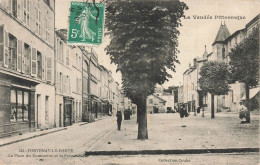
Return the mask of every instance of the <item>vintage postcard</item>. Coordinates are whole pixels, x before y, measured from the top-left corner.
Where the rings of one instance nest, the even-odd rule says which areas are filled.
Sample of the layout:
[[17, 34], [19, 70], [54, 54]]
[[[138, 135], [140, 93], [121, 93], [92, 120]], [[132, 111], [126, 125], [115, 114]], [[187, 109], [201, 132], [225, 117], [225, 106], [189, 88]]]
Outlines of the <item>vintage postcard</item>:
[[71, 164], [107, 164], [130, 165], [134, 164], [219, 165], [241, 164], [254, 165], [260, 164], [259, 153], [259, 102], [260, 98], [259, 71], [259, 57], [260, 0], [0, 0], [0, 165]]

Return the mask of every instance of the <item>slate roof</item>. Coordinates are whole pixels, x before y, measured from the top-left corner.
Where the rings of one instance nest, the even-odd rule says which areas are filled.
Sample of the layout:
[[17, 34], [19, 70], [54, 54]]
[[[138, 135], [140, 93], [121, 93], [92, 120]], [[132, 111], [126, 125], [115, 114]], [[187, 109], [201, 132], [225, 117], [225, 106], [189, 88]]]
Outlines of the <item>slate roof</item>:
[[230, 34], [230, 33], [226, 25], [224, 24], [223, 26], [221, 23], [221, 25], [218, 32], [214, 42], [213, 44], [217, 42], [222, 42], [231, 35]]

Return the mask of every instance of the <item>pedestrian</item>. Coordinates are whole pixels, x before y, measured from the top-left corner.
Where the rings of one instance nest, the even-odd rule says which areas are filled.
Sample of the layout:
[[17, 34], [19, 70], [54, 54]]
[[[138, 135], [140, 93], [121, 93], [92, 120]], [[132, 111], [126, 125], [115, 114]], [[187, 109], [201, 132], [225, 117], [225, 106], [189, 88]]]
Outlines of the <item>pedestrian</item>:
[[186, 127], [186, 119], [185, 118], [189, 116], [189, 115], [184, 105], [182, 104], [180, 108], [180, 114], [182, 125], [182, 127]]
[[117, 116], [117, 120], [118, 130], [122, 129], [121, 128], [122, 116], [122, 115], [121, 111], [117, 111], [116, 118]]
[[199, 105], [197, 108], [197, 113], [200, 113], [200, 109], [201, 109]]
[[[241, 123], [246, 123], [247, 121], [248, 116], [249, 118], [249, 113], [247, 108], [243, 105], [242, 101], [240, 101], [238, 106], [239, 118], [241, 119]], [[247, 119], [246, 120], [246, 121], [243, 120]]]

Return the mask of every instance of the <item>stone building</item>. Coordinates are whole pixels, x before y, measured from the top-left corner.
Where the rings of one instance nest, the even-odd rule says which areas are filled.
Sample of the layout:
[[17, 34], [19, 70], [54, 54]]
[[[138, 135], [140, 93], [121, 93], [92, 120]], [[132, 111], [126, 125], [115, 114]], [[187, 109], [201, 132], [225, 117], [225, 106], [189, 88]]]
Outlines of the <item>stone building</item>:
[[0, 80], [0, 92], [1, 96], [0, 107], [0, 137], [7, 136], [18, 133], [32, 131], [39, 128], [50, 128], [55, 126], [55, 98], [54, 75], [54, 52], [55, 48], [54, 39], [54, 21], [55, 16], [54, 7], [54, 0], [50, 0], [46, 1], [42, 0], [25, 0], [21, 1], [15, 0], [10, 1], [2, 0], [0, 2]]
[[91, 114], [90, 103], [90, 96], [89, 98], [90, 90], [90, 63], [91, 53], [83, 48], [81, 48], [83, 54], [82, 71], [82, 99], [83, 97], [82, 104], [83, 102], [82, 109], [82, 120], [85, 122], [91, 122], [93, 119]]
[[165, 100], [160, 97], [158, 96], [160, 95], [152, 94], [154, 95], [150, 95], [147, 97], [146, 104], [147, 113], [149, 114], [156, 113], [166, 113], [166, 109], [165, 106], [166, 100]]
[[90, 60], [89, 65], [89, 86], [89, 96], [90, 104], [89, 102], [90, 108], [91, 109], [89, 109], [91, 113], [93, 118], [99, 118], [100, 114], [101, 114], [101, 110], [100, 105], [101, 107], [100, 92], [100, 71], [98, 61], [98, 54], [91, 48]]
[[[199, 72], [201, 67], [205, 62], [210, 61], [219, 61], [224, 62], [228, 64], [230, 60], [228, 54], [232, 50], [230, 49], [234, 47], [245, 39], [250, 33], [254, 28], [259, 28], [259, 19], [260, 15], [259, 14], [254, 18], [242, 29], [235, 32], [231, 34], [230, 33], [226, 24], [221, 24], [218, 31], [215, 39], [212, 45], [212, 53], [207, 53], [206, 49], [202, 56], [203, 57], [195, 57], [193, 65], [189, 65], [189, 68], [184, 72], [183, 77], [183, 101], [186, 105], [188, 111], [194, 111], [197, 106], [204, 107], [204, 109], [210, 111], [211, 109], [211, 95], [208, 93], [203, 93], [199, 86], [198, 81], [200, 77]], [[239, 101], [240, 101], [245, 94], [245, 88], [243, 83], [236, 82], [233, 84], [229, 84], [230, 90], [227, 95], [215, 96], [214, 101], [214, 108], [217, 112], [219, 111], [228, 110], [235, 111]]]
[[108, 97], [109, 93], [109, 87], [108, 78], [109, 72], [104, 66], [100, 65], [100, 67], [101, 73], [100, 71], [101, 77], [100, 75], [101, 81], [101, 97], [100, 95], [102, 104], [101, 106], [102, 110], [102, 116], [109, 115], [109, 107], [110, 109]]
[[58, 126], [65, 126], [72, 125], [73, 123], [82, 121], [82, 62], [82, 56], [84, 49], [80, 47], [70, 46], [67, 43], [67, 30], [62, 29], [57, 31], [56, 32], [56, 61], [55, 65], [56, 75], [55, 83], [56, 91], [56, 111], [55, 115], [57, 123], [55, 124]]

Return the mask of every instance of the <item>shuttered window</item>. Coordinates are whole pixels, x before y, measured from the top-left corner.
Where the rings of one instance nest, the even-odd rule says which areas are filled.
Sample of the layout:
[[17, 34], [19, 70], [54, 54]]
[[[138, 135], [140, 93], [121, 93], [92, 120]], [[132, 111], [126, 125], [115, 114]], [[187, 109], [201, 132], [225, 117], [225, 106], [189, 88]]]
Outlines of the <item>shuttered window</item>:
[[41, 52], [37, 51], [37, 78], [42, 79], [42, 56]]
[[35, 77], [36, 77], [37, 73], [37, 58], [36, 49], [34, 48], [32, 48], [32, 52], [31, 63], [31, 75]]
[[52, 58], [48, 57], [46, 59], [46, 63], [47, 67], [46, 65], [47, 69], [46, 68], [47, 72], [46, 70], [47, 73], [47, 77], [46, 78], [47, 82], [52, 82]]
[[22, 41], [20, 40], [18, 40], [18, 44], [17, 57], [17, 71], [19, 71], [19, 73], [22, 69]]
[[31, 73], [31, 49], [29, 45], [25, 43], [24, 44], [24, 50], [22, 56], [23, 56], [22, 59], [23, 63], [22, 61], [22, 73], [24, 73], [28, 75], [32, 74]]
[[45, 55], [42, 54], [42, 80], [45, 80]]
[[4, 40], [5, 36], [4, 25], [1, 25], [0, 28], [0, 61], [1, 65], [5, 65], [4, 64], [5, 59], [4, 61], [5, 58], [5, 44]]
[[23, 0], [18, 0], [17, 3], [17, 16], [20, 21], [23, 21], [23, 13], [24, 9]]
[[24, 0], [23, 2], [24, 8], [24, 12], [23, 16], [24, 14], [24, 19], [23, 20], [25, 24], [29, 27], [30, 23], [30, 1], [29, 0]]

